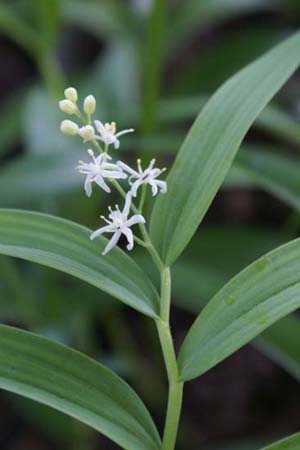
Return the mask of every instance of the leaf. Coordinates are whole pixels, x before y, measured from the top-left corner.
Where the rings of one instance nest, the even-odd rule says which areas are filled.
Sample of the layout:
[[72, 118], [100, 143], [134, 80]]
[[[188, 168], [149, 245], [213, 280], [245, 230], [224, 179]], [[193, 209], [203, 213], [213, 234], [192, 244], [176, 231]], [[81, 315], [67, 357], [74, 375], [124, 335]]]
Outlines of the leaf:
[[121, 2], [102, 1], [100, 2], [97, 0], [87, 1], [83, 3], [81, 0], [61, 0], [61, 5], [64, 22], [69, 25], [78, 27], [93, 35], [97, 38], [114, 40], [127, 38], [131, 34], [135, 27], [135, 19], [129, 8]]
[[300, 238], [282, 246], [260, 258], [237, 275], [218, 292], [203, 310], [192, 326], [185, 339], [180, 351], [179, 362], [181, 378], [185, 381], [196, 377], [210, 369], [258, 335], [273, 323], [296, 309], [300, 306]]
[[57, 269], [86, 281], [150, 317], [157, 318], [158, 306], [159, 302], [157, 293], [147, 276], [130, 257], [118, 248], [114, 248], [109, 254], [104, 257], [100, 254], [107, 242], [106, 238], [100, 238], [93, 242], [89, 240], [90, 230], [77, 224], [54, 216], [19, 210], [1, 209], [0, 214], [0, 253], [32, 261]]
[[239, 167], [243, 169], [251, 182], [269, 192], [284, 201], [284, 202], [297, 210], [300, 210], [300, 184], [299, 180], [300, 166], [300, 158], [273, 152], [267, 151], [261, 148], [243, 149], [237, 158], [237, 163]]
[[151, 236], [165, 263], [170, 266], [181, 253], [193, 235], [206, 212], [222, 182], [246, 133], [255, 119], [264, 107], [293, 73], [300, 62], [299, 46], [300, 42], [300, 32], [294, 35], [234, 76], [221, 87], [202, 110], [182, 146], [167, 180], [168, 184], [168, 193], [158, 198], [154, 207], [151, 224]]
[[[174, 266], [172, 270], [174, 301], [175, 305], [198, 315], [208, 301], [235, 274], [264, 253], [287, 241], [289, 235], [272, 231], [245, 227], [237, 227], [211, 226], [202, 228], [201, 236], [193, 238], [193, 244]], [[300, 367], [300, 321], [298, 317], [289, 316], [283, 318], [264, 331], [258, 338], [251, 342], [256, 348], [278, 364], [299, 381]]]
[[118, 376], [103, 366], [82, 354], [69, 348], [42, 337], [4, 325], [0, 325], [0, 387], [9, 391], [37, 401], [74, 417], [98, 431], [104, 434], [124, 448], [129, 448], [133, 450], [160, 450], [160, 439], [150, 416], [143, 403], [131, 388]]
[[261, 450], [298, 450], [300, 447], [300, 433], [297, 433], [293, 435], [277, 442]]
[[203, 0], [200, 2], [197, 0], [187, 0], [187, 1], [180, 3], [178, 8], [176, 8], [176, 14], [173, 20], [173, 25], [169, 31], [169, 37], [172, 47], [178, 43], [182, 45], [182, 41], [188, 39], [194, 32], [209, 26], [223, 21], [238, 15], [251, 13], [252, 11], [256, 12], [261, 9], [270, 9], [270, 0], [245, 0], [241, 2], [238, 0]]
[[[275, 105], [268, 105], [259, 115], [254, 122], [254, 126], [274, 136], [287, 141], [294, 145], [298, 145], [300, 140], [300, 130], [298, 121], [284, 110]], [[159, 106], [159, 116], [161, 121], [167, 124], [178, 121], [185, 121], [194, 118], [207, 101], [207, 96], [194, 96], [186, 96], [172, 97], [161, 100]]]

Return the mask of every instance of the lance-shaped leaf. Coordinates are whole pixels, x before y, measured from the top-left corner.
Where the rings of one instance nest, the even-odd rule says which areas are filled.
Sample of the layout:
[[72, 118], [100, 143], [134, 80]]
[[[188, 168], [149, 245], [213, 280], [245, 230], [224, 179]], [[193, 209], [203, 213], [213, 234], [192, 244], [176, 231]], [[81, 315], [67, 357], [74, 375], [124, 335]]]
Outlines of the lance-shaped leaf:
[[72, 222], [50, 215], [18, 210], [1, 209], [0, 214], [0, 253], [36, 262], [65, 272], [88, 282], [152, 318], [157, 316], [159, 302], [157, 292], [148, 277], [128, 255], [118, 248], [114, 248], [105, 258], [101, 253], [107, 243], [106, 238], [99, 238], [92, 242], [89, 238], [91, 230]]
[[157, 450], [161, 448], [158, 433], [146, 408], [134, 391], [119, 377], [111, 371], [81, 353], [42, 337], [4, 325], [0, 325], [0, 388], [10, 391], [52, 407], [69, 415], [85, 423], [100, 432], [104, 434], [124, 448], [129, 448], [133, 450]]
[[263, 450], [299, 450], [300, 446], [300, 433], [297, 433], [293, 435], [279, 441], [269, 446], [262, 449]]
[[202, 311], [190, 330], [184, 341], [179, 357], [180, 374], [183, 380], [188, 380], [196, 377], [210, 369], [258, 335], [275, 321], [295, 310], [300, 306], [300, 238], [282, 246], [260, 258], [241, 272], [220, 290]]
[[151, 224], [151, 235], [164, 261], [169, 265], [173, 263], [183, 250], [193, 235], [211, 203], [227, 172], [244, 137], [255, 119], [265, 106], [292, 74], [300, 63], [300, 33], [297, 33], [231, 78], [219, 89], [202, 110], [191, 129], [181, 148], [168, 178], [168, 193], [159, 197], [154, 206]]

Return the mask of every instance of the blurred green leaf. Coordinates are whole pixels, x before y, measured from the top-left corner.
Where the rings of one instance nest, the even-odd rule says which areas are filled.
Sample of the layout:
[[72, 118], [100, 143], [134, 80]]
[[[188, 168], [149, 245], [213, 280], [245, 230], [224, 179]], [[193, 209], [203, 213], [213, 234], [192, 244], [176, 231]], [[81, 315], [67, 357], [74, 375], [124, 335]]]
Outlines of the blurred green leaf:
[[282, 199], [285, 203], [298, 210], [300, 209], [300, 184], [299, 180], [300, 166], [300, 158], [294, 157], [273, 152], [268, 152], [261, 148], [243, 149], [238, 156], [236, 161], [237, 165], [243, 169], [249, 179], [253, 184], [262, 188], [273, 195], [277, 198]]
[[269, 446], [265, 448], [261, 450], [298, 450], [300, 447], [300, 433], [297, 433], [293, 435]]
[[56, 156], [64, 153], [68, 153], [72, 154], [75, 150], [80, 148], [82, 143], [79, 138], [78, 139], [63, 135], [60, 131], [60, 124], [62, 119], [66, 117], [59, 111], [58, 102], [51, 98], [46, 90], [39, 86], [34, 86], [28, 93], [25, 102], [22, 122], [25, 147], [28, 152], [39, 155], [45, 155], [50, 154]]
[[104, 238], [99, 238], [92, 243], [89, 238], [90, 230], [72, 222], [64, 220], [54, 216], [18, 210], [0, 210], [0, 253], [28, 260], [57, 269], [86, 281], [150, 317], [157, 317], [158, 305], [158, 295], [153, 286], [147, 277], [128, 255], [118, 248], [114, 248], [106, 257], [101, 256], [101, 252], [108, 241]]
[[[168, 178], [168, 193], [156, 200], [151, 221], [151, 236], [164, 261], [168, 265], [172, 264], [180, 254], [191, 238], [205, 214], [223, 180], [244, 137], [252, 123], [263, 108], [295, 70], [300, 62], [299, 50], [300, 34], [297, 33], [237, 74], [221, 87], [204, 108], [197, 119], [182, 146]], [[283, 64], [278, 64], [279, 59]]]
[[97, 99], [97, 109], [95, 115], [103, 121], [116, 121], [120, 127], [123, 123], [132, 125], [132, 115], [136, 115], [138, 107], [140, 91], [139, 68], [138, 54], [134, 45], [131, 41], [125, 39], [120, 42], [112, 42], [98, 60], [80, 86], [80, 93], [82, 98], [87, 95], [92, 93]]
[[201, 2], [197, 0], [187, 0], [184, 2], [180, 2], [176, 7], [174, 16], [172, 19], [172, 26], [169, 31], [169, 39], [172, 44], [182, 44], [183, 41], [191, 36], [194, 32], [209, 26], [215, 25], [222, 21], [244, 14], [248, 14], [255, 11], [262, 10], [268, 10], [272, 5], [272, 0], [243, 0], [242, 2], [239, 0], [202, 0]]
[[288, 241], [291, 237], [286, 233], [256, 227], [226, 226], [203, 226], [200, 233], [193, 238], [192, 245], [188, 247], [172, 269], [175, 301], [178, 306], [198, 314], [202, 308], [232, 277], [265, 253]]
[[300, 305], [300, 238], [282, 246], [260, 258], [237, 275], [219, 291], [203, 310], [193, 325], [184, 341], [179, 357], [180, 372], [183, 380], [188, 380], [198, 376], [211, 368], [240, 348], [282, 317], [297, 309]]
[[130, 9], [122, 1], [110, 0], [101, 0], [101, 3], [97, 0], [85, 0], [83, 3], [82, 0], [61, 0], [62, 15], [65, 22], [70, 25], [79, 27], [98, 38], [102, 39], [105, 38], [112, 40], [120, 40], [131, 35], [136, 26], [134, 16], [130, 13]]
[[[298, 121], [291, 117], [287, 112], [275, 105], [269, 105], [261, 112], [254, 122], [254, 126], [266, 132], [275, 137], [277, 137], [290, 143], [297, 146], [300, 140], [300, 130]], [[161, 100], [159, 109], [160, 119], [163, 123], [171, 123], [175, 121], [180, 121], [193, 119], [204, 106], [208, 98], [205, 96], [180, 96], [178, 97], [172, 97]], [[174, 147], [174, 153], [176, 150]]]
[[20, 17], [17, 13], [16, 8], [13, 8], [12, 5], [9, 6], [1, 1], [0, 8], [0, 31], [27, 51], [29, 55], [34, 56], [38, 53], [39, 49], [39, 36], [25, 21], [22, 16]]
[[201, 38], [197, 40], [197, 50], [189, 53], [184, 59], [184, 64], [179, 63], [175, 74], [170, 80], [168, 84], [168, 91], [180, 95], [194, 94], [200, 92], [212, 92], [231, 76], [247, 64], [255, 59], [270, 48], [278, 43], [282, 38], [282, 31], [278, 24], [270, 25], [268, 21], [254, 20], [244, 21], [242, 33], [237, 25], [230, 27], [225, 31], [217, 29], [209, 38], [204, 34], [203, 39], [203, 43]]
[[74, 154], [58, 156], [52, 155], [41, 156], [35, 155], [23, 156], [8, 163], [0, 170], [0, 203], [2, 207], [13, 207], [18, 206], [27, 207], [31, 207], [37, 203], [50, 197], [54, 198], [67, 193], [82, 185], [83, 179], [75, 170], [78, 158], [83, 155], [78, 152]]
[[4, 389], [24, 396], [42, 403], [76, 418], [102, 433], [124, 448], [130, 448], [134, 450], [160, 450], [160, 439], [149, 413], [135, 392], [118, 376], [98, 363], [78, 352], [49, 340], [30, 333], [0, 324], [0, 386]]
[[42, 31], [41, 40], [41, 44], [44, 52], [50, 50], [53, 45], [55, 45], [58, 34], [58, 30], [60, 23], [60, 9], [59, 0], [40, 0], [37, 2], [34, 0], [30, 0], [27, 4], [27, 8], [30, 12], [31, 16], [35, 19], [35, 23], [36, 29]]
[[24, 97], [24, 93], [19, 93], [11, 98], [10, 98], [5, 102], [1, 105], [0, 114], [0, 119], [1, 123], [5, 123], [5, 127], [2, 127], [1, 131], [0, 140], [0, 155], [7, 154], [18, 142], [21, 137], [21, 122], [23, 107]]

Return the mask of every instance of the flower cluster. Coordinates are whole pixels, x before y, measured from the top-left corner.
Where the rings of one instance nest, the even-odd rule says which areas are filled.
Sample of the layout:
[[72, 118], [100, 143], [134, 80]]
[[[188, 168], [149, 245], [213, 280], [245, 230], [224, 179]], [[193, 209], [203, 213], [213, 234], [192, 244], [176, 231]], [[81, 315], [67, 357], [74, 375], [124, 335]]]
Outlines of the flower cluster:
[[[107, 193], [111, 192], [110, 185], [114, 185], [124, 196], [125, 202], [122, 212], [117, 204], [115, 210], [109, 207], [108, 219], [101, 215], [101, 218], [107, 223], [91, 234], [90, 240], [105, 233], [113, 233], [112, 237], [101, 254], [106, 255], [118, 242], [123, 234], [127, 240], [127, 250], [132, 250], [135, 240], [142, 242], [139, 238], [134, 236], [131, 227], [137, 224], [143, 226], [145, 219], [142, 214], [143, 203], [146, 193], [147, 185], [151, 186], [152, 195], [156, 196], [159, 192], [163, 193], [167, 192], [167, 185], [165, 181], [157, 179], [166, 169], [155, 168], [155, 159], [152, 160], [147, 168], [143, 170], [140, 159], [137, 160], [137, 171], [121, 161], [114, 162], [109, 154], [109, 148], [112, 144], [116, 150], [120, 147], [119, 139], [122, 135], [134, 132], [132, 128], [117, 132], [115, 121], [111, 123], [103, 123], [99, 120], [91, 121], [96, 109], [96, 101], [93, 95], [88, 95], [83, 102], [83, 115], [78, 106], [78, 95], [75, 88], [69, 87], [64, 92], [65, 98], [58, 103], [61, 111], [68, 115], [76, 116], [80, 123], [69, 120], [63, 120], [60, 127], [63, 134], [82, 137], [84, 143], [88, 142], [99, 152], [96, 157], [94, 150], [90, 148], [87, 151], [89, 158], [89, 162], [79, 161], [77, 169], [80, 173], [85, 175], [84, 187], [87, 197], [92, 196], [92, 188], [93, 182]], [[137, 209], [132, 200], [138, 196], [140, 187], [142, 187], [141, 200]], [[126, 193], [117, 180], [126, 180], [129, 189]], [[129, 217], [131, 209], [135, 214]]]

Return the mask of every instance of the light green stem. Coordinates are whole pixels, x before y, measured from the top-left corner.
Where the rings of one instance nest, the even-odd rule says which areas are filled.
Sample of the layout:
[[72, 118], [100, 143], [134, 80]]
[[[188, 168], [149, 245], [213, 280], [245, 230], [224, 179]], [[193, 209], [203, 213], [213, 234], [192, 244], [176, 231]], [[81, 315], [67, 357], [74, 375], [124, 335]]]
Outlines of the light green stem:
[[181, 410], [183, 390], [183, 384], [179, 379], [179, 375], [175, 351], [169, 323], [171, 291], [171, 278], [170, 269], [164, 266], [161, 270], [161, 307], [160, 318], [157, 322], [157, 327], [160, 340], [168, 377], [169, 385], [168, 403], [166, 419], [162, 445], [162, 450], [174, 450], [175, 446]]

